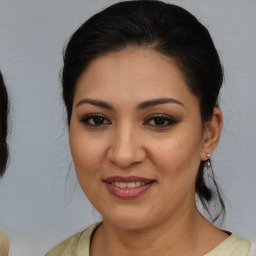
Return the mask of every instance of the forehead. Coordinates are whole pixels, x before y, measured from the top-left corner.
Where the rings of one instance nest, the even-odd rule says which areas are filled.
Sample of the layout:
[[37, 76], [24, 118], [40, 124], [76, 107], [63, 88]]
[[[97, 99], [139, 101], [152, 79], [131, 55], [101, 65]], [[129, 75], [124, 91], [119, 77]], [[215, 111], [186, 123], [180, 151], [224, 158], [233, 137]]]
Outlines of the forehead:
[[116, 98], [135, 98], [143, 100], [146, 98], [151, 98], [168, 96], [181, 98], [185, 96], [194, 96], [190, 91], [183, 74], [173, 59], [165, 56], [152, 49], [144, 48], [131, 48], [133, 47], [117, 52], [112, 52], [99, 57], [92, 61], [83, 72], [78, 80], [76, 87], [75, 98], [85, 95], [89, 97], [107, 97], [113, 100]]

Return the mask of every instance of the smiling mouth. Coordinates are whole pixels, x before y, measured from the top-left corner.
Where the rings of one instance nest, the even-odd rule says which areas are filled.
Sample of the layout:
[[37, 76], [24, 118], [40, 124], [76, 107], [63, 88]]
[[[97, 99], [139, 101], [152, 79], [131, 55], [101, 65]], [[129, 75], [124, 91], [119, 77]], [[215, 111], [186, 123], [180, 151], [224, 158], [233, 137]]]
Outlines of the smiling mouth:
[[145, 178], [132, 176], [128, 177], [113, 176], [103, 180], [105, 183], [108, 190], [111, 194], [120, 199], [133, 199], [138, 197], [147, 192], [152, 186], [155, 182], [155, 180], [147, 179]]
[[136, 188], [150, 183], [135, 181], [137, 182], [127, 182], [129, 183], [123, 182], [112, 182], [110, 183], [116, 187], [121, 188]]

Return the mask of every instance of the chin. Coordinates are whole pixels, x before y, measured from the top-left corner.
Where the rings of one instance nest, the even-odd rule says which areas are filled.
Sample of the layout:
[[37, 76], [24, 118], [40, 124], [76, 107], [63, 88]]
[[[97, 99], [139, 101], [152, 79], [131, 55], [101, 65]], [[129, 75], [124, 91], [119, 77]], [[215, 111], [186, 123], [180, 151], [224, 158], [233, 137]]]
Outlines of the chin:
[[148, 223], [145, 223], [145, 220], [139, 221], [138, 220], [134, 221], [134, 219], [118, 220], [117, 221], [116, 219], [111, 222], [112, 226], [113, 224], [116, 228], [120, 229], [132, 231], [138, 230], [142, 230], [147, 228], [151, 225], [148, 225]]
[[113, 214], [113, 212], [104, 216], [103, 214], [103, 221], [104, 221], [120, 229], [133, 230], [141, 230], [147, 228], [148, 228], [154, 224], [150, 222], [149, 216], [152, 216], [150, 212], [145, 212], [133, 209], [127, 210], [122, 209], [120, 210], [116, 210]]

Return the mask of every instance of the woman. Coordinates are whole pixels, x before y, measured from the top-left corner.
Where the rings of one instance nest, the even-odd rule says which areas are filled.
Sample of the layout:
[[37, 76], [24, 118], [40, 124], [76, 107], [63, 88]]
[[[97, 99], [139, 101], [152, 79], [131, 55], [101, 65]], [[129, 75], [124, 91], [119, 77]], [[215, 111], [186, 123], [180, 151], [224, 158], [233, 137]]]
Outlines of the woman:
[[[8, 156], [8, 148], [6, 140], [7, 138], [7, 133], [8, 123], [7, 119], [8, 113], [8, 97], [6, 89], [1, 71], [0, 72], [0, 176], [1, 178], [4, 174], [6, 167]], [[8, 239], [4, 234], [0, 228], [0, 255], [3, 256], [7, 256], [8, 254], [10, 243]]]
[[[204, 168], [211, 168], [210, 156], [218, 144], [222, 126], [222, 113], [218, 106], [218, 95], [224, 78], [219, 57], [207, 29], [192, 15], [180, 7], [158, 1], [125, 1], [112, 6], [95, 15], [83, 24], [72, 36], [65, 50], [62, 80], [64, 101], [66, 105], [69, 128], [70, 147], [79, 183], [85, 194], [102, 216], [102, 222], [96, 224], [64, 241], [49, 252], [46, 256], [59, 255], [91, 255], [184, 255], [247, 255], [251, 246], [250, 242], [218, 228], [201, 215], [196, 206], [195, 193], [207, 211], [214, 196], [213, 190], [206, 185], [204, 178]], [[221, 208], [215, 219], [226, 211], [215, 181], [214, 190]]]

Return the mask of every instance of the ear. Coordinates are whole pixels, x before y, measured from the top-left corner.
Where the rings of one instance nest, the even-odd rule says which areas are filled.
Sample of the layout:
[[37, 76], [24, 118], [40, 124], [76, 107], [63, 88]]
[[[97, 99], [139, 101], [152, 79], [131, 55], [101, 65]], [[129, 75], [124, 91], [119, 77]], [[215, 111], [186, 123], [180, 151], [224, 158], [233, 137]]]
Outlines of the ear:
[[217, 107], [215, 107], [213, 111], [213, 115], [211, 120], [206, 122], [204, 125], [203, 143], [202, 148], [201, 156], [201, 160], [204, 161], [208, 160], [208, 159], [207, 155], [211, 155], [214, 150], [218, 144], [220, 137], [222, 128], [223, 120], [222, 114], [221, 110]]

